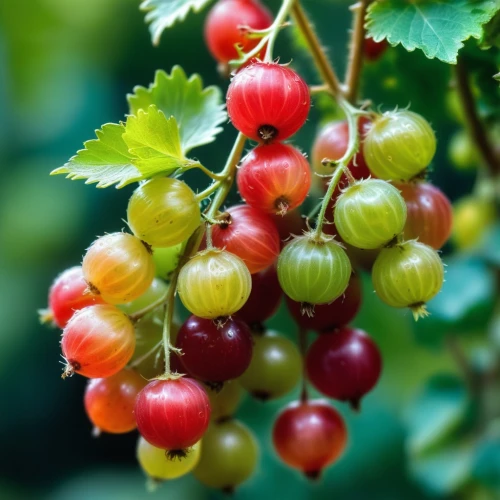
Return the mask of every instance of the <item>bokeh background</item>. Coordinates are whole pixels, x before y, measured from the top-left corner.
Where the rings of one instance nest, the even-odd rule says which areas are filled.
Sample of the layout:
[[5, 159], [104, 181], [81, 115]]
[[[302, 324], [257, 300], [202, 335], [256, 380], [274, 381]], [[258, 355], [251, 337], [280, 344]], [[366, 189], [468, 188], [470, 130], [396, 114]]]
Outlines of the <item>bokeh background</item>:
[[[205, 83], [226, 87], [204, 45], [202, 34], [204, 13], [190, 17], [164, 34], [160, 46], [154, 49], [137, 0], [18, 0], [0, 2], [0, 392], [2, 399], [0, 415], [0, 498], [93, 500], [150, 498], [195, 499], [222, 498], [222, 494], [200, 487], [191, 476], [165, 485], [150, 497], [145, 491], [143, 476], [135, 462], [136, 435], [93, 437], [81, 403], [85, 381], [78, 376], [62, 382], [58, 331], [39, 324], [36, 310], [46, 306], [48, 287], [56, 274], [80, 261], [85, 249], [97, 235], [123, 229], [127, 201], [133, 187], [100, 189], [48, 173], [66, 162], [103, 123], [121, 120], [127, 111], [125, 96], [136, 85], [149, 85], [157, 68], [169, 71], [174, 64], [181, 64], [188, 74], [201, 73]], [[353, 499], [426, 499], [434, 490], [419, 485], [409, 473], [405, 450], [408, 406], [430, 374], [458, 372], [448, 352], [418, 343], [410, 314], [385, 308], [373, 294], [369, 276], [363, 276], [365, 300], [355, 324], [369, 331], [380, 345], [386, 367], [377, 389], [367, 397], [359, 416], [340, 406], [348, 422], [350, 442], [347, 454], [317, 483], [311, 483], [277, 461], [269, 437], [275, 413], [291, 398], [263, 404], [246, 399], [237, 415], [256, 432], [261, 446], [261, 463], [257, 474], [236, 492], [234, 499], [266, 498], [319, 499], [334, 497]], [[364, 71], [364, 93], [385, 108], [410, 105], [431, 120], [440, 140], [433, 179], [453, 200], [470, 190], [475, 174], [453, 171], [446, 157], [446, 143], [458, 126], [447, 114], [444, 103], [449, 73], [447, 66], [395, 47]], [[350, 20], [346, 2], [306, 1], [337, 69], [342, 73]], [[222, 166], [236, 133], [228, 123], [217, 142], [195, 152], [206, 166], [217, 171]], [[316, 79], [290, 33], [281, 35], [277, 49], [283, 63], [291, 60], [311, 81]], [[320, 119], [324, 103], [317, 102], [308, 124], [296, 138], [296, 143], [308, 152]], [[282, 309], [269, 325], [293, 339], [297, 332]], [[194, 187], [203, 187], [204, 179], [192, 177]], [[278, 1], [268, 1], [269, 7], [276, 12]]]

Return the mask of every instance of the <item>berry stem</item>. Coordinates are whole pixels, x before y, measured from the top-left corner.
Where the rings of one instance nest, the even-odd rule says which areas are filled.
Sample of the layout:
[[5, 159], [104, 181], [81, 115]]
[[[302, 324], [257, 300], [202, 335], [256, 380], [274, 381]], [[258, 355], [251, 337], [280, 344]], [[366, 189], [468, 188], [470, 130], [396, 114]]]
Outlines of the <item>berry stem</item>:
[[481, 384], [479, 378], [473, 369], [462, 347], [455, 336], [449, 334], [445, 339], [446, 346], [448, 350], [462, 374], [468, 387], [470, 393], [472, 397], [478, 396], [481, 390]]
[[475, 143], [490, 174], [495, 176], [500, 174], [500, 159], [497, 158], [489, 140], [484, 126], [478, 114], [476, 105], [463, 59], [459, 57], [455, 69], [456, 80], [457, 88], [465, 115], [468, 131]]
[[317, 67], [322, 79], [328, 87], [333, 96], [342, 95], [341, 86], [333, 68], [329, 61], [314, 29], [307, 15], [300, 4], [298, 0], [293, 4], [292, 13], [298, 28], [304, 37], [312, 57]]
[[210, 178], [216, 181], [219, 180], [223, 180], [223, 177], [219, 174], [214, 173], [210, 170], [201, 164], [201, 163], [197, 162], [184, 169], [184, 171], [189, 170], [195, 168], [197, 168], [207, 175]]
[[163, 340], [161, 340], [152, 348], [143, 355], [136, 359], [131, 363], [130, 362], [129, 368], [134, 368], [138, 366], [139, 365], [150, 356], [156, 352], [162, 345], [163, 344]]
[[166, 300], [168, 295], [168, 291], [166, 294], [150, 304], [142, 309], [139, 310], [134, 313], [130, 314], [129, 317], [134, 322], [140, 319], [147, 314], [152, 311], [161, 306]]
[[170, 285], [165, 302], [165, 314], [163, 326], [163, 343], [165, 354], [165, 376], [168, 377], [171, 375], [170, 366], [170, 353], [174, 347], [170, 343], [172, 322], [174, 307], [175, 292], [177, 284], [178, 277], [180, 270], [180, 265], [174, 272], [172, 276]]
[[365, 16], [369, 0], [361, 0], [349, 8], [354, 13], [353, 20], [353, 26], [350, 43], [349, 56], [345, 81], [345, 96], [348, 101], [352, 103], [356, 101], [358, 95], [361, 71], [363, 62], [364, 50], [365, 28]]

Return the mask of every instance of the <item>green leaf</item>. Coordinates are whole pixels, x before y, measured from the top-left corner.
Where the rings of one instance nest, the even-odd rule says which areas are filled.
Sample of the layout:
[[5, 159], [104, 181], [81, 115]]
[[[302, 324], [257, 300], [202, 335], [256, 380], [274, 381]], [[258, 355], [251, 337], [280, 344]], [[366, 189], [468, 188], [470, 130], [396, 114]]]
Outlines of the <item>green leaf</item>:
[[197, 12], [204, 8], [212, 0], [144, 0], [140, 6], [140, 10], [149, 11], [146, 15], [146, 22], [151, 22], [150, 28], [153, 44], [158, 45], [163, 31], [178, 21], [183, 21], [186, 17], [190, 10]]
[[498, 0], [414, 0], [410, 2], [406, 0], [386, 0], [371, 4], [368, 10], [366, 27], [369, 35], [377, 41], [385, 39], [392, 45], [402, 44], [406, 50], [411, 51], [421, 49], [428, 58], [437, 58], [447, 63], [456, 64], [458, 52], [463, 46], [463, 42], [472, 37], [478, 39], [483, 35], [482, 26], [490, 20], [500, 7]]
[[154, 83], [147, 88], [139, 86], [134, 88], [134, 93], [127, 96], [131, 114], [137, 114], [142, 109], [148, 109], [150, 105], [155, 104], [167, 117], [174, 116], [179, 125], [182, 149], [184, 155], [191, 149], [214, 141], [215, 137], [222, 129], [219, 125], [224, 122], [227, 118], [220, 89], [214, 85], [203, 89], [202, 79], [198, 74], [192, 75], [189, 80], [181, 67], [175, 65], [170, 75], [161, 70], [156, 72]]
[[500, 223], [496, 223], [488, 229], [481, 242], [479, 253], [483, 258], [495, 266], [500, 268]]
[[494, 488], [500, 488], [500, 440], [498, 436], [493, 437], [489, 437], [479, 443], [475, 452], [472, 473], [475, 479], [487, 486]]
[[80, 150], [63, 166], [52, 171], [50, 175], [67, 174], [67, 178], [75, 180], [80, 179], [87, 179], [86, 184], [97, 183], [97, 188], [104, 188], [116, 184], [117, 189], [144, 178], [134, 164], [134, 159], [122, 137], [125, 131], [125, 126], [121, 124], [104, 124], [101, 130], [96, 130], [97, 139], [91, 140], [84, 143], [85, 149]]
[[408, 432], [407, 450], [413, 455], [420, 455], [450, 435], [465, 419], [469, 405], [466, 388], [460, 378], [450, 375], [437, 375], [430, 379], [421, 393], [409, 407], [407, 420]]
[[140, 109], [136, 115], [128, 115], [123, 138], [133, 156], [132, 162], [146, 179], [160, 173], [169, 174], [180, 168], [187, 166], [192, 162], [184, 157], [181, 148], [178, 125], [174, 117], [166, 118], [162, 111], [158, 110], [155, 105], [151, 105], [146, 111]]

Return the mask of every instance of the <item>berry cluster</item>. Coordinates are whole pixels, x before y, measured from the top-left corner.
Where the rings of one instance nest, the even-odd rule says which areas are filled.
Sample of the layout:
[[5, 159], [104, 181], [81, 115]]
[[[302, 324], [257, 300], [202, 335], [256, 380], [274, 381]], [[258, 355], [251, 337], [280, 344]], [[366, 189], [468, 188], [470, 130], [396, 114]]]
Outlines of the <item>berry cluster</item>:
[[[434, 133], [424, 118], [410, 111], [396, 111], [378, 115], [343, 104], [349, 120], [328, 124], [319, 134], [312, 149], [313, 171], [327, 178], [325, 196], [315, 223], [303, 219], [298, 211], [311, 189], [311, 169], [305, 155], [286, 141], [302, 127], [311, 108], [308, 84], [292, 69], [274, 62], [254, 60], [236, 73], [227, 90], [227, 113], [242, 138], [258, 142], [239, 164], [236, 183], [244, 203], [221, 210], [223, 198], [202, 213], [199, 198], [182, 179], [158, 176], [139, 185], [130, 198], [126, 216], [131, 233], [110, 233], [95, 240], [84, 255], [82, 266], [69, 269], [56, 279], [49, 293], [49, 315], [62, 331], [61, 349], [65, 360], [64, 377], [77, 373], [91, 379], [85, 393], [85, 410], [97, 430], [116, 434], [139, 429], [137, 456], [144, 471], [155, 480], [173, 479], [191, 471], [205, 485], [230, 490], [251, 476], [258, 460], [258, 443], [249, 429], [233, 418], [243, 389], [262, 401], [283, 397], [295, 388], [304, 375], [322, 395], [359, 408], [361, 399], [377, 384], [382, 368], [381, 355], [374, 341], [364, 332], [349, 326], [361, 305], [360, 262], [371, 256], [373, 286], [379, 297], [393, 307], [410, 308], [416, 318], [426, 314], [425, 303], [437, 294], [443, 282], [443, 265], [437, 252], [450, 235], [451, 220], [450, 203], [440, 191], [422, 179], [437, 147]], [[273, 441], [277, 454], [287, 464], [314, 478], [343, 454], [347, 440], [347, 428], [341, 416], [326, 400], [309, 400], [305, 382], [300, 400], [285, 407], [274, 422]], [[257, 45], [248, 32], [267, 28], [273, 20], [263, 5], [251, 0], [220, 0], [207, 17], [206, 34], [210, 50], [222, 64], [238, 57], [238, 50], [247, 52]], [[301, 350], [290, 340], [264, 327], [279, 307], [284, 292], [288, 309], [301, 331]], [[173, 311], [174, 293], [192, 315], [180, 325]], [[306, 339], [307, 330], [319, 334], [308, 348]]]

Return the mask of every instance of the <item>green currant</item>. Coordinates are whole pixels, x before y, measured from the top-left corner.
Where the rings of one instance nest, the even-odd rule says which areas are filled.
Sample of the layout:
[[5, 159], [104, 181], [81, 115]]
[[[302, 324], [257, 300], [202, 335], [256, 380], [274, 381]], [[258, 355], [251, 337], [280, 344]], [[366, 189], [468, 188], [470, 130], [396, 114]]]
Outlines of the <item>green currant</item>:
[[130, 315], [138, 312], [164, 297], [168, 290], [168, 286], [162, 279], [155, 278], [149, 288], [138, 298], [131, 302], [120, 305], [119, 309]]
[[427, 315], [425, 303], [434, 297], [441, 289], [444, 278], [444, 269], [443, 264], [437, 252], [432, 248], [415, 240], [411, 240], [395, 246], [382, 250], [376, 260], [372, 272], [372, 279], [376, 293], [388, 305], [399, 308], [409, 307], [413, 312], [415, 319]]
[[243, 393], [242, 387], [237, 380], [231, 380], [225, 382], [221, 390], [217, 390], [212, 388], [207, 388], [207, 393], [209, 397], [212, 410], [211, 415], [211, 419], [215, 421], [226, 419], [232, 416], [238, 407], [241, 401]]
[[347, 243], [360, 249], [376, 249], [388, 243], [404, 230], [407, 214], [406, 204], [398, 189], [383, 180], [375, 179], [368, 179], [356, 182], [343, 191], [337, 200], [334, 212], [335, 225], [340, 236]]
[[157, 276], [163, 279], [169, 279], [170, 275], [176, 268], [179, 262], [180, 256], [184, 248], [185, 242], [170, 247], [158, 248], [153, 248], [153, 259], [155, 264]]

